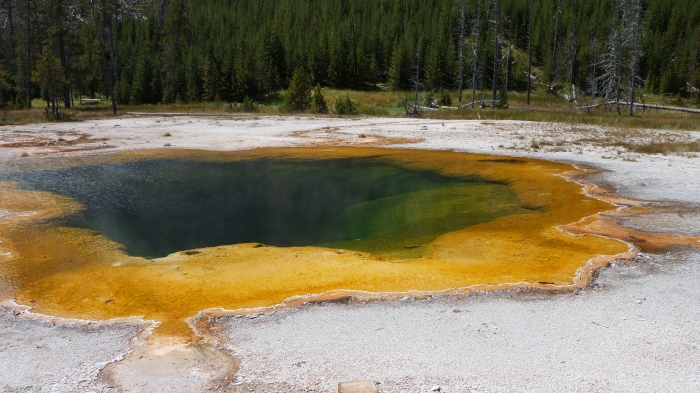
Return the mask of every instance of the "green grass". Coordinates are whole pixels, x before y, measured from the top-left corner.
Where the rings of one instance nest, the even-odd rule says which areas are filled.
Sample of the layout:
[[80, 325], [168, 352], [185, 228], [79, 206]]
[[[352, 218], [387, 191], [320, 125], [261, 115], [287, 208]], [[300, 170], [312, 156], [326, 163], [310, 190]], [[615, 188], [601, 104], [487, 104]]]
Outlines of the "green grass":
[[[632, 118], [626, 114], [618, 115], [613, 108], [596, 108], [590, 111], [575, 109], [575, 105], [567, 102], [562, 97], [552, 97], [552, 106], [548, 93], [540, 91], [534, 91], [531, 97], [531, 104], [527, 105], [525, 92], [509, 92], [509, 109], [476, 108], [446, 109], [431, 111], [427, 110], [420, 113], [418, 117], [449, 120], [515, 120], [609, 126], [624, 128], [640, 128], [674, 130], [700, 130], [700, 114], [656, 110], [638, 111]], [[348, 97], [358, 103], [358, 116], [401, 117], [405, 116], [404, 112], [397, 104], [400, 96], [407, 96], [413, 99], [413, 92], [407, 91], [396, 92], [379, 89], [371, 91], [360, 91], [329, 89], [323, 89], [323, 93], [330, 107], [336, 100]], [[198, 114], [223, 114], [242, 113], [239, 108], [229, 103], [209, 103], [202, 103], [161, 105], [118, 105], [118, 116], [123, 116], [130, 112], [150, 112], [154, 113], [171, 112]], [[102, 100], [98, 105], [82, 105], [76, 100], [75, 107], [67, 110], [73, 120], [87, 120], [113, 117], [109, 100]], [[22, 124], [47, 122], [42, 113], [47, 104], [41, 100], [34, 100], [32, 109], [24, 110], [10, 110], [6, 119], [2, 124]], [[688, 104], [693, 100], [678, 101], [678, 97], [642, 94], [644, 101], [648, 104], [693, 106]], [[278, 110], [284, 95], [283, 91], [279, 97], [259, 104], [259, 111], [254, 115], [285, 115]], [[463, 103], [471, 102], [471, 90], [463, 90]], [[457, 91], [451, 89], [450, 93], [454, 105], [457, 105]], [[491, 91], [483, 91], [484, 99], [489, 99]], [[476, 97], [478, 102], [482, 93], [477, 90]], [[296, 113], [295, 116], [311, 116], [311, 114], [302, 114]]]

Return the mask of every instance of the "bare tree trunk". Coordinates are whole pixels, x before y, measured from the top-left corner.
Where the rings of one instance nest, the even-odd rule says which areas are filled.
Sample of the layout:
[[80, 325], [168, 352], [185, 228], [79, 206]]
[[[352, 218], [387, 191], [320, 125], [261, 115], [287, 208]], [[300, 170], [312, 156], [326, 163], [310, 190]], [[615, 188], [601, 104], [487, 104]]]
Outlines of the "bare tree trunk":
[[58, 37], [59, 41], [59, 53], [61, 64], [63, 68], [64, 72], [64, 77], [66, 81], [63, 88], [63, 92], [64, 108], [71, 108], [70, 93], [70, 89], [68, 67], [66, 53], [65, 48], [64, 35], [62, 29], [61, 29]]
[[114, 35], [114, 31], [116, 27], [115, 18], [116, 20], [116, 8], [110, 7], [111, 11], [109, 16], [110, 18], [110, 71], [110, 81], [111, 99], [113, 115], [117, 115], [117, 106], [116, 99], [114, 91], [115, 83], [116, 60], [115, 58], [116, 54], [114, 49], [115, 47]]
[[494, 40], [493, 75], [493, 82], [492, 105], [495, 109], [497, 98], [498, 79], [499, 57], [500, 48], [499, 41], [499, 31], [500, 9], [500, 0], [495, 0], [494, 30]]
[[638, 44], [641, 28], [642, 9], [641, 0], [634, 0], [633, 9], [635, 14], [631, 17], [635, 17], [632, 28], [632, 40], [631, 63], [630, 92], [631, 90], [630, 102], [629, 115], [634, 116], [634, 102], [635, 98], [638, 61], [639, 54], [638, 51]]
[[[676, 111], [688, 113], [693, 113], [700, 114], [700, 109], [677, 107], [666, 106], [649, 104], [638, 104], [637, 107], [642, 107], [645, 109], [654, 109], [672, 111]], [[607, 102], [602, 102], [598, 104], [593, 105], [589, 105], [588, 108], [592, 108], [610, 105], [614, 105], [617, 103], [614, 101], [609, 101]], [[620, 103], [621, 106], [630, 105], [627, 103]], [[573, 109], [582, 109], [586, 107], [576, 107]]]
[[558, 65], [557, 66], [558, 44], [558, 29], [561, 13], [561, 0], [557, 1], [557, 9], [555, 13], [555, 23], [552, 56], [550, 64], [549, 81], [549, 87], [550, 107], [553, 103], [552, 91], [554, 88], [554, 79], [555, 81]]
[[465, 12], [465, 0], [461, 0], [459, 8], [459, 62], [458, 85], [458, 107], [462, 102], [462, 96], [464, 72], [464, 56], [465, 34], [466, 25]]
[[164, 26], [165, 12], [165, 0], [161, 0], [159, 1], [158, 10], [158, 24], [160, 29], [162, 30]]
[[529, 10], [528, 33], [528, 64], [527, 87], [527, 105], [530, 105], [531, 101], [531, 80], [532, 50], [532, 4], [532, 0], [529, 0]]
[[473, 47], [473, 55], [472, 86], [472, 100], [471, 105], [473, 109], [475, 106], [476, 82], [479, 60], [478, 52], [479, 50], [479, 42], [480, 36], [479, 32], [481, 27], [480, 23], [481, 10], [481, 6], [482, 0], [477, 0], [477, 18], [475, 26], [474, 42]]
[[504, 90], [504, 97], [507, 97], [508, 91], [508, 87], [509, 69], [512, 46], [511, 46], [508, 51], [506, 57], [506, 67], [505, 71]]
[[592, 45], [594, 52], [592, 76], [590, 77], [591, 91], [591, 105], [595, 105], [595, 99], [597, 92], [598, 83], [597, 82], [597, 67], [599, 60], [598, 49], [598, 43], [596, 37], [594, 36], [592, 41]]
[[359, 88], [358, 87], [359, 80], [358, 75], [358, 68], [357, 49], [355, 31], [354, 14], [351, 20], [351, 30], [353, 45], [353, 51], [354, 73], [354, 80], [353, 84], [355, 89]]
[[577, 33], [576, 28], [575, 19], [572, 19], [571, 24], [569, 35], [568, 44], [569, 57], [568, 61], [569, 69], [569, 77], [568, 84], [572, 91], [572, 97], [573, 101], [577, 102], [577, 96], [576, 89], [573, 82], [574, 80], [574, 76], [576, 57], [576, 37]]
[[621, 114], [620, 101], [620, 87], [622, 80], [621, 81], [622, 61], [622, 37], [623, 33], [621, 29], [621, 15], [618, 13], [622, 10], [618, 10], [617, 29], [618, 32], [617, 37], [617, 47], [616, 49], [617, 53], [616, 66], [615, 97], [616, 107], [616, 111], [619, 115]]
[[[105, 12], [103, 8], [103, 18], [98, 18], [95, 11], [95, 6], [94, 1], [90, 3], [91, 5], [91, 11], [95, 27], [102, 60], [102, 65], [104, 76], [107, 78], [106, 83], [107, 92], [114, 100], [113, 87], [113, 76], [111, 70], [111, 65], [107, 58], [107, 50], [105, 45], [104, 32], [105, 28], [104, 24]], [[113, 113], [116, 113], [115, 106], [113, 102]], [[102, 6], [105, 6], [104, 1]]]
[[27, 102], [28, 108], [32, 108], [31, 95], [31, 86], [30, 82], [31, 76], [31, 0], [27, 0], [27, 67], [26, 84], [26, 88]]
[[11, 0], [5, 0], [5, 3], [8, 16], [7, 20], [9, 31], [10, 36], [11, 54], [13, 62], [15, 76], [17, 73], [16, 50], [16, 46], [14, 34], [14, 26], [13, 19], [12, 4]]
[[402, 36], [405, 31], [405, 8], [406, 8], [405, 4], [405, 0], [401, 0], [401, 17], [402, 25], [401, 30]]
[[418, 103], [419, 98], [418, 94], [420, 85], [420, 47], [418, 44], [415, 55], [414, 71], [415, 71], [413, 83], [414, 83], [415, 94], [414, 105], [414, 114], [417, 113]]

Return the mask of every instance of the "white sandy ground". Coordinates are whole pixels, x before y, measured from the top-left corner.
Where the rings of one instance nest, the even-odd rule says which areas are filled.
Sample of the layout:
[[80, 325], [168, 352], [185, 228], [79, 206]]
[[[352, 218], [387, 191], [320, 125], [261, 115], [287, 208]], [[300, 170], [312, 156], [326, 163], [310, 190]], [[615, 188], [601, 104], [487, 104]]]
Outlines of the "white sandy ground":
[[[447, 392], [700, 392], [700, 275], [700, 252], [663, 256], [644, 256], [630, 266], [617, 266], [607, 270], [598, 280], [596, 287], [573, 294], [556, 296], [534, 295], [479, 295], [460, 300], [450, 298], [363, 305], [320, 305], [285, 311], [251, 320], [244, 318], [226, 318], [224, 324], [232, 341], [227, 347], [242, 359], [238, 382], [245, 386], [238, 391], [249, 391], [250, 385], [257, 391], [332, 391], [339, 381], [367, 379], [381, 382], [382, 392], [428, 392], [436, 385]], [[294, 390], [281, 387], [283, 382], [292, 383]]]
[[[0, 314], [0, 391], [62, 391], [201, 391], [272, 392], [335, 391], [338, 381], [369, 378], [381, 382], [381, 392], [427, 392], [439, 386], [442, 392], [625, 392], [700, 391], [700, 252], [696, 249], [657, 255], [646, 255], [602, 271], [591, 288], [565, 295], [494, 293], [460, 299], [441, 298], [424, 301], [407, 300], [390, 303], [309, 306], [255, 319], [224, 317], [216, 327], [230, 338], [225, 348], [242, 359], [238, 374], [223, 372], [234, 368], [229, 357], [205, 349], [173, 347], [150, 350], [134, 346], [137, 327], [123, 324], [98, 328], [55, 326], [13, 317], [7, 310]], [[623, 224], [635, 228], [700, 235], [700, 159], [693, 155], [652, 156], [630, 152], [621, 145], [654, 141], [700, 141], [700, 133], [683, 131], [625, 130], [604, 127], [507, 121], [454, 121], [366, 118], [357, 119], [253, 117], [245, 119], [137, 118], [0, 128], [0, 160], [53, 154], [57, 146], [11, 147], [7, 145], [40, 137], [70, 141], [80, 134], [89, 134], [89, 141], [65, 149], [103, 146], [99, 151], [172, 147], [223, 150], [318, 144], [356, 145], [394, 141], [392, 147], [441, 149], [544, 158], [601, 168], [605, 171], [586, 179], [612, 188], [616, 195], [636, 199], [683, 202], [680, 212], [628, 218]], [[96, 376], [104, 364], [127, 354], [130, 340], [136, 352]], [[533, 151], [533, 140], [542, 147]]]
[[109, 363], [122, 359], [129, 349], [129, 342], [137, 336], [140, 329], [136, 325], [123, 323], [94, 326], [74, 324], [61, 325], [18, 317], [12, 310], [0, 307], [0, 391], [7, 392], [87, 392], [92, 390], [99, 391], [101, 386], [95, 382], [99, 372]]

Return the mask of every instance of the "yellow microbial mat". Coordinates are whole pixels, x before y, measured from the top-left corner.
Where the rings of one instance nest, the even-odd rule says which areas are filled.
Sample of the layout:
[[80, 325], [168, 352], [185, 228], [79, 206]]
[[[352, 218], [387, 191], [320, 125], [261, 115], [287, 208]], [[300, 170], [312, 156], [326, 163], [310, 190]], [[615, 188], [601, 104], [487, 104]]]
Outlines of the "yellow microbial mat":
[[[155, 333], [185, 337], [192, 333], [185, 320], [208, 308], [236, 309], [276, 305], [293, 296], [322, 293], [339, 289], [374, 292], [438, 291], [481, 284], [495, 286], [508, 283], [552, 283], [558, 285], [572, 284], [577, 271], [595, 257], [627, 252], [627, 243], [590, 235], [575, 235], [557, 228], [614, 208], [611, 204], [583, 195], [581, 186], [560, 175], [576, 170], [573, 166], [537, 160], [437, 151], [360, 148], [279, 148], [226, 153], [198, 151], [130, 152], [79, 158], [43, 158], [19, 164], [8, 172], [34, 172], [146, 162], [157, 159], [212, 163], [232, 163], [255, 160], [309, 161], [363, 158], [414, 173], [434, 173], [442, 179], [479, 179], [482, 185], [462, 190], [463, 184], [441, 185], [409, 195], [398, 191], [379, 202], [372, 200], [349, 206], [343, 213], [350, 218], [368, 213], [367, 221], [385, 213], [368, 214], [377, 208], [414, 226], [407, 238], [398, 238], [391, 228], [365, 239], [329, 241], [319, 246], [270, 246], [262, 240], [175, 251], [168, 255], [146, 258], [128, 253], [126, 247], [89, 228], [69, 226], [62, 218], [78, 214], [87, 207], [71, 198], [46, 191], [24, 190], [16, 181], [0, 181], [0, 208], [6, 216], [0, 222], [0, 299], [14, 299], [17, 303], [32, 306], [35, 312], [64, 317], [100, 320], [137, 315], [163, 323]], [[489, 201], [488, 193], [501, 188], [509, 192], [503, 206], [517, 204], [513, 209], [480, 219], [463, 228], [445, 227], [446, 233], [435, 233], [421, 228], [420, 211], [453, 218]], [[411, 210], [415, 200], [434, 202], [435, 208]]]

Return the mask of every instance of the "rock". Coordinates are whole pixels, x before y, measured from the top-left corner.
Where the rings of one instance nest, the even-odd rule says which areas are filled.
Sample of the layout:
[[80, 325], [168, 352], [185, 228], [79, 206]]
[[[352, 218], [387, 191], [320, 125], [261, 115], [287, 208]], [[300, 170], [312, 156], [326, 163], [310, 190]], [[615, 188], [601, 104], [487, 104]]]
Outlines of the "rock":
[[342, 382], [338, 384], [338, 393], [379, 393], [376, 383], [373, 381], [350, 381], [348, 382]]
[[438, 385], [434, 385], [431, 389], [432, 392], [439, 392], [441, 391], [441, 387]]

